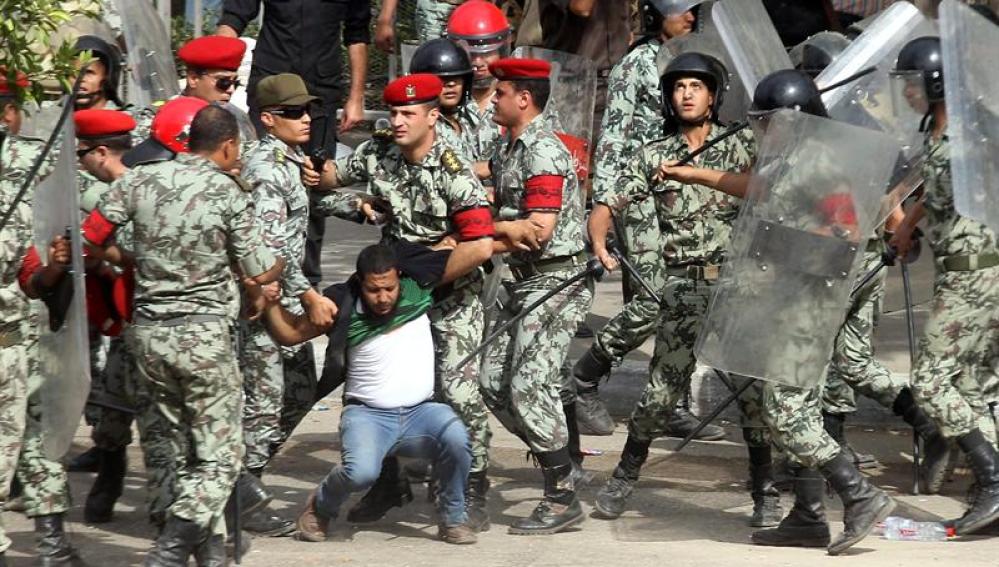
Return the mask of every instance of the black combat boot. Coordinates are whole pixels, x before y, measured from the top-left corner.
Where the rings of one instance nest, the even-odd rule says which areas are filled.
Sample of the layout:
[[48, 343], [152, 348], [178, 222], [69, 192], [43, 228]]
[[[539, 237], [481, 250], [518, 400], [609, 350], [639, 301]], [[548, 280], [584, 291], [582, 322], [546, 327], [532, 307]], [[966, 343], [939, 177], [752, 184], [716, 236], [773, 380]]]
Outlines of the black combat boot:
[[295, 530], [294, 521], [277, 516], [266, 506], [272, 501], [272, 496], [261, 481], [263, 468], [255, 468], [241, 472], [236, 484], [241, 504], [241, 517], [243, 529], [260, 536], [269, 537], [278, 537], [290, 535]]
[[573, 367], [573, 373], [576, 383], [576, 399], [577, 411], [576, 418], [581, 433], [586, 435], [605, 436], [613, 434], [615, 425], [605, 405], [599, 397], [598, 388], [599, 381], [610, 372], [611, 362], [595, 351], [592, 345]]
[[592, 477], [592, 473], [588, 473], [583, 466], [583, 462], [584, 456], [581, 448], [580, 435], [580, 429], [577, 422], [577, 403], [573, 403], [563, 405], [563, 411], [566, 418], [568, 438], [567, 448], [569, 452], [572, 463], [572, 478], [575, 488], [588, 484]]
[[885, 492], [871, 485], [855, 466], [851, 459], [844, 451], [840, 451], [833, 459], [820, 468], [822, 474], [842, 500], [844, 511], [844, 531], [835, 538], [828, 547], [828, 554], [838, 555], [867, 536], [874, 527], [891, 513], [896, 504]]
[[267, 490], [260, 480], [261, 470], [251, 471], [244, 468], [239, 473], [235, 486], [235, 492], [238, 499], [241, 514], [245, 516], [255, 511], [265, 507], [272, 501], [272, 496]]
[[146, 556], [145, 567], [187, 567], [189, 558], [209, 537], [208, 530], [190, 521], [171, 516], [167, 521], [153, 548]]
[[347, 515], [347, 521], [357, 523], [373, 522], [383, 517], [392, 507], [401, 507], [413, 500], [413, 496], [408, 479], [401, 476], [399, 462], [396, 457], [388, 456], [383, 461], [380, 475], [370, 490], [349, 511]]
[[950, 458], [951, 444], [942, 434], [930, 418], [917, 406], [909, 388], [904, 388], [899, 394], [892, 406], [893, 412], [911, 426], [921, 438], [923, 442], [923, 452], [920, 467], [920, 473], [922, 485], [921, 490], [927, 494], [937, 494], [945, 479]]
[[753, 512], [750, 522], [751, 527], [769, 527], [776, 526], [780, 523], [783, 513], [780, 503], [780, 493], [774, 485], [773, 463], [771, 457], [771, 450], [770, 446], [760, 447], [749, 447], [751, 492], [753, 503]]
[[862, 470], [879, 468], [882, 466], [873, 455], [856, 452], [849, 444], [845, 437], [845, 414], [827, 412], [823, 411], [822, 413], [824, 429], [840, 446], [843, 451], [845, 451], [857, 468]]
[[971, 507], [964, 516], [955, 522], [955, 528], [958, 535], [972, 534], [993, 523], [999, 518], [999, 455], [989, 440], [977, 429], [957, 439], [958, 445], [968, 456], [977, 487], [977, 492]]
[[486, 495], [489, 489], [490, 485], [486, 470], [469, 473], [467, 490], [465, 496], [465, 505], [467, 516], [467, 525], [477, 532], [483, 532], [490, 530], [490, 520], [487, 508]]
[[639, 477], [641, 467], [647, 458], [651, 441], [642, 441], [636, 440], [629, 436], [622, 452], [620, 461], [605, 485], [599, 490], [595, 502], [595, 511], [597, 516], [606, 519], [615, 519], [623, 513], [627, 499], [630, 495]]
[[795, 501], [790, 513], [773, 529], [762, 530], [754, 532], [751, 537], [753, 544], [767, 546], [792, 547], [814, 547], [819, 548], [828, 546], [830, 542], [829, 526], [824, 511], [823, 499], [826, 483], [822, 476], [817, 470], [797, 467], [795, 471], [793, 486]]
[[6, 557], [5, 556], [5, 552], [0, 552], [0, 567], [7, 567]]
[[64, 514], [35, 516], [36, 548], [36, 565], [43, 567], [65, 564], [73, 561], [77, 554], [64, 531]]
[[225, 537], [217, 534], [209, 537], [202, 542], [194, 551], [194, 556], [197, 567], [226, 567], [226, 558]]
[[[700, 418], [690, 411], [690, 387], [688, 382], [687, 391], [670, 416], [666, 424], [665, 433], [668, 437], [685, 438], [700, 425]], [[717, 441], [725, 438], [725, 430], [719, 426], [707, 424], [694, 439], [704, 441]]]
[[507, 532], [514, 535], [550, 535], [561, 531], [584, 520], [582, 508], [576, 496], [572, 480], [572, 461], [566, 448], [556, 451], [539, 453], [535, 454], [544, 476], [545, 486], [543, 499], [529, 517], [514, 521]]
[[124, 447], [114, 450], [100, 450], [98, 474], [85, 502], [84, 513], [84, 520], [89, 523], [105, 523], [110, 522], [112, 518], [114, 505], [123, 492], [124, 480], [127, 470], [127, 462], [126, 449]]

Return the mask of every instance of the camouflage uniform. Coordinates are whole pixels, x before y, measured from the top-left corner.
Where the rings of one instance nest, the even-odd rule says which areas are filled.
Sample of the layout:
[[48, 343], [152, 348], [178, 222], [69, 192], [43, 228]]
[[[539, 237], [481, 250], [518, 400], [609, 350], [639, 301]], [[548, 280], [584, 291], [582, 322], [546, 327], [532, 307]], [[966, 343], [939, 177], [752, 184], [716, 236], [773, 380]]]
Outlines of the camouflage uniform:
[[504, 129], [492, 120], [495, 113], [495, 108], [492, 102], [488, 103], [484, 110], [480, 110], [478, 104], [475, 100], [471, 100], [466, 103], [465, 108], [459, 111], [457, 117], [462, 129], [461, 135], [467, 146], [472, 149], [474, 161], [489, 161], [495, 154], [497, 149], [501, 143]]
[[459, 131], [461, 122], [457, 114], [452, 118], [458, 123], [458, 127], [453, 122], [442, 115], [435, 125], [436, 134], [440, 137], [445, 144], [451, 148], [468, 161], [472, 162], [476, 162], [476, 155], [475, 148], [469, 144], [469, 139], [465, 136], [463, 131]]
[[912, 392], [920, 405], [948, 438], [964, 436], [978, 427], [987, 437], [994, 438], [994, 428], [978, 376], [989, 376], [988, 365], [995, 359], [999, 345], [999, 266], [974, 269], [971, 265], [958, 266], [953, 263], [969, 264], [971, 260], [999, 254], [995, 234], [982, 224], [959, 215], [954, 208], [949, 147], [946, 138], [934, 140], [928, 138], [927, 158], [923, 168], [925, 182], [923, 203], [929, 228], [927, 237], [937, 265], [932, 308], [920, 341], [913, 374]]
[[[240, 367], [243, 372], [245, 400], [243, 411], [243, 427], [246, 453], [244, 459], [245, 466], [252, 471], [263, 468], [313, 406], [317, 381], [312, 344], [306, 343], [290, 347], [279, 347], [269, 335], [264, 324], [259, 321], [245, 321], [240, 323]], [[301, 168], [305, 156], [301, 148], [292, 148], [272, 135], [266, 135], [244, 159], [243, 178], [254, 187], [252, 196], [255, 204], [257, 222], [265, 240], [275, 254], [283, 256], [286, 261], [282, 285], [282, 305], [293, 314], [302, 314], [304, 310], [298, 298], [312, 288], [302, 269], [305, 252], [305, 238], [309, 214], [309, 193], [301, 181]]]
[[[558, 213], [552, 239], [538, 252], [512, 252], [506, 257], [515, 281], [504, 282], [510, 298], [495, 323], [499, 325], [515, 316], [525, 307], [582, 270], [586, 263], [582, 234], [584, 219], [584, 196], [580, 190], [571, 155], [555, 134], [546, 128], [543, 117], [538, 117], [514, 140], [505, 139], [495, 155], [492, 168], [496, 190], [496, 204], [502, 210], [518, 211], [522, 219], [534, 211]], [[559, 451], [567, 446], [568, 430], [560, 396], [563, 380], [563, 366], [574, 332], [589, 310], [592, 299], [592, 281], [580, 280], [559, 293], [528, 314], [487, 349], [487, 368], [482, 377], [483, 396], [496, 417], [512, 432], [521, 436], [535, 454]], [[562, 178], [561, 187], [542, 190], [539, 195], [533, 195], [526, 185], [537, 176], [557, 176]]]
[[[593, 202], [605, 202], [608, 193], [613, 191], [627, 168], [629, 158], [642, 147], [663, 135], [664, 122], [661, 112], [661, 94], [656, 59], [661, 42], [651, 41], [633, 49], [612, 70], [608, 80], [606, 109], [602, 121], [602, 134], [595, 156], [595, 172], [593, 186]], [[666, 281], [661, 249], [662, 238], [652, 199], [641, 199], [632, 202], [615, 217], [615, 232], [619, 231], [619, 246], [644, 279], [656, 290], [664, 289]], [[595, 337], [593, 352], [606, 360], [619, 364], [625, 355], [641, 345], [655, 330], [659, 306], [643, 292], [630, 299], [621, 311], [611, 319]], [[631, 288], [638, 286], [632, 281]]]
[[[337, 186], [366, 182], [369, 193], [388, 202], [392, 213], [382, 232], [383, 240], [402, 240], [432, 246], [446, 236], [458, 233], [452, 215], [467, 209], [488, 206], [484, 188], [471, 170], [471, 164], [449, 147], [442, 138], [437, 137], [429, 153], [420, 164], [409, 164], [388, 133], [378, 132], [375, 138], [360, 145], [351, 156], [336, 161]], [[484, 332], [484, 312], [479, 296], [482, 289], [482, 270], [476, 270], [454, 282], [447, 291], [438, 290], [430, 316], [434, 336], [437, 391], [442, 401], [449, 404], [461, 418], [469, 432], [473, 457], [471, 472], [478, 472], [487, 469], [490, 432], [486, 410], [479, 388], [479, 367], [474, 364], [455, 366], [479, 344]], [[317, 206], [327, 214], [343, 216], [342, 198], [333, 194], [320, 200]]]
[[[645, 443], [663, 435], [673, 409], [685, 392], [696, 364], [693, 350], [719, 269], [728, 248], [732, 223], [738, 213], [739, 201], [709, 188], [672, 181], [656, 182], [651, 180], [664, 161], [677, 159], [688, 152], [685, 137], [677, 134], [643, 147], [626, 169], [618, 189], [609, 191], [602, 202], [616, 212], [622, 211], [633, 202], [641, 199], [652, 200], [656, 209], [667, 276], [648, 383], [629, 420], [629, 437]], [[740, 171], [748, 167], [752, 160], [753, 144], [749, 131], [743, 131], [706, 151], [694, 161], [698, 167], [729, 171]], [[750, 446], [769, 446], [769, 438], [762, 418], [758, 384], [745, 392], [739, 401]]]
[[449, 17], [456, 6], [461, 4], [465, 0], [416, 0], [415, 23], [417, 39], [421, 44], [432, 39], [446, 36], [446, 28]]
[[[26, 340], [29, 333], [31, 309], [27, 298], [19, 289], [17, 278], [22, 258], [32, 239], [30, 206], [23, 200], [14, 210], [9, 220], [0, 230], [0, 365], [4, 369], [0, 376], [0, 496], [5, 501], [21, 450], [26, 416], [29, 346]], [[8, 134], [0, 146], [0, 210], [8, 211], [23, 180], [42, 147], [41, 142], [22, 139]], [[0, 552], [5, 552], [11, 544], [0, 521]]]
[[[136, 265], [135, 323], [125, 331], [129, 347], [135, 356], [138, 373], [140, 422], [144, 451], [148, 444], [169, 444], [173, 450], [175, 477], [151, 469], [151, 482], [172, 481], [173, 498], [167, 514], [219, 531], [224, 507], [237, 476], [242, 453], [240, 376], [236, 357], [233, 327], [238, 308], [232, 267], [238, 265], [243, 273], [257, 275], [271, 268], [276, 261], [254, 223], [253, 200], [211, 162], [195, 155], [180, 154], [173, 160], [142, 166], [114, 183], [97, 208], [114, 226], [133, 223]], [[169, 488], [151, 484], [150, 493], [154, 499]]]

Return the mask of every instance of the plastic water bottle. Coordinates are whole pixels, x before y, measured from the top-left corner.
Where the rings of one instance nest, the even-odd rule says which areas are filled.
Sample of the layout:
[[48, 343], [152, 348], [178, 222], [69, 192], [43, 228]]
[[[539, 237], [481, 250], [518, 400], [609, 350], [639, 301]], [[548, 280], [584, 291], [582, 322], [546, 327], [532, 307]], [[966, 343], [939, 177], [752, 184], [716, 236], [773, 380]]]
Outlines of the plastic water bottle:
[[884, 539], [900, 541], [945, 541], [954, 535], [954, 528], [947, 528], [939, 522], [922, 522], [904, 518], [891, 516], [884, 521], [883, 534]]

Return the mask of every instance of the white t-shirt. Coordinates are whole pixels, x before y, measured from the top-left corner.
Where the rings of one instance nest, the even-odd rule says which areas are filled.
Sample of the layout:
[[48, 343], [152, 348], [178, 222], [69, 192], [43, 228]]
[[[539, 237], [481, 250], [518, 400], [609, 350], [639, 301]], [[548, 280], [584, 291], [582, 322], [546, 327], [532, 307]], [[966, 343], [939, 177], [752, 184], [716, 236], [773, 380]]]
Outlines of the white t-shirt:
[[372, 407], [387, 409], [413, 406], [428, 400], [433, 395], [435, 371], [434, 346], [429, 317], [423, 315], [387, 333], [377, 335], [347, 350], [346, 398], [356, 400]]

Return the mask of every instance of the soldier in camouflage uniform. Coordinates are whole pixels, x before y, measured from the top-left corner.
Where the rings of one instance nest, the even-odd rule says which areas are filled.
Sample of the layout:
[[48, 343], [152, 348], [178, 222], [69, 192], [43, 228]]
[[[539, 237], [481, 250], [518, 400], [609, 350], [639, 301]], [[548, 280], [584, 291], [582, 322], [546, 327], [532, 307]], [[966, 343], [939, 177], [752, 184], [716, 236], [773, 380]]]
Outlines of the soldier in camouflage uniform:
[[[281, 255], [286, 261], [282, 287], [282, 304], [293, 314], [308, 312], [310, 319], [319, 322], [332, 318], [332, 304], [312, 287], [302, 271], [309, 212], [309, 192], [300, 179], [305, 157], [302, 145], [308, 142], [311, 122], [307, 107], [316, 97], [310, 96], [302, 79], [294, 74], [282, 74], [265, 78], [257, 86], [257, 103], [267, 133], [244, 158], [243, 178], [252, 186], [258, 224], [265, 240], [275, 254]], [[245, 470], [259, 479], [264, 469], [314, 403], [317, 378], [311, 342], [292, 347], [279, 347], [271, 338], [261, 321], [243, 321], [240, 326], [240, 365], [243, 373], [245, 398], [243, 426], [246, 451], [244, 461]], [[273, 536], [286, 535], [294, 530], [294, 523], [260, 509], [245, 517], [244, 526], [251, 532]]]
[[[751, 538], [758, 545], [820, 547], [828, 546], [829, 554], [839, 554], [860, 541], [895, 508], [895, 503], [887, 494], [870, 484], [858, 471], [851, 458], [824, 429], [821, 414], [821, 388], [801, 388], [774, 382], [765, 382], [747, 390], [754, 405], [759, 406], [775, 445], [785, 450], [800, 467], [796, 470], [794, 507], [776, 528], [755, 532]], [[782, 108], [788, 108], [822, 117], [828, 117], [820, 93], [811, 78], [801, 71], [785, 70], [770, 74], [761, 80], [754, 94], [752, 110], [760, 119], [754, 123], [765, 125], [768, 114]], [[695, 167], [662, 164], [658, 173], [665, 178], [709, 187], [725, 195], [743, 197], [748, 189], [750, 175]], [[823, 505], [824, 478], [839, 495], [844, 505], [844, 530], [835, 540], [831, 539]], [[818, 165], [807, 163], [809, 169], [823, 168], [830, 179], [836, 179], [838, 170], [850, 164], [824, 162]], [[758, 172], [773, 166], [788, 168], [791, 173], [808, 173], [801, 164], [780, 163], [756, 165]], [[785, 325], [792, 325], [810, 314], [788, 311]], [[782, 362], [789, 367], [794, 367], [793, 351]], [[788, 187], [796, 186], [794, 182], [787, 182]]]
[[[455, 365], [478, 345], [484, 333], [484, 314], [481, 302], [482, 276], [479, 266], [492, 256], [492, 221], [484, 188], [472, 172], [471, 163], [447, 145], [433, 130], [439, 114], [436, 103], [443, 84], [435, 75], [417, 74], [401, 78], [386, 87], [384, 96], [391, 109], [393, 132], [378, 132], [373, 139], [360, 145], [351, 156], [334, 161], [324, 175], [323, 187], [337, 187], [365, 181], [369, 195], [385, 202], [391, 215], [381, 231], [384, 241], [404, 240], [430, 246], [440, 245], [444, 239], [458, 242], [451, 258], [461, 275], [449, 287], [438, 291], [430, 316], [436, 351], [437, 392], [441, 400], [451, 405], [469, 431], [473, 456], [466, 504], [469, 509], [469, 523], [477, 529], [489, 528], [484, 496], [488, 488], [487, 470], [490, 433], [485, 405], [479, 390], [478, 366], [472, 363], [460, 368]], [[347, 517], [353, 521], [369, 521], [382, 516], [387, 508], [411, 498], [406, 485], [394, 477], [395, 467], [385, 467], [377, 485]], [[317, 206], [326, 213], [357, 220], [356, 197], [344, 205], [344, 195], [336, 192], [319, 200]]]
[[[582, 238], [583, 200], [571, 155], [540, 115], [550, 94], [550, 65], [545, 61], [529, 59], [503, 59], [489, 66], [489, 72], [498, 79], [494, 120], [509, 131], [491, 164], [498, 209], [515, 213], [513, 220], [497, 221], [497, 234], [503, 234], [511, 227], [525, 227], [538, 232], [536, 249], [525, 250], [501, 243], [510, 253], [506, 258], [514, 279], [505, 283], [510, 299], [498, 316], [497, 325], [517, 315], [522, 309], [586, 268], [585, 246]], [[576, 496], [568, 443], [569, 432], [559, 393], [562, 385], [562, 369], [574, 331], [588, 311], [592, 300], [592, 281], [582, 279], [570, 285], [528, 314], [486, 350], [486, 369], [481, 379], [483, 395], [492, 412], [512, 432], [526, 442], [541, 468], [545, 479], [544, 498], [529, 517], [513, 522], [509, 533], [527, 535], [555, 533], [583, 520], [582, 510]]]
[[444, 38], [438, 38], [425, 43], [416, 50], [410, 63], [410, 73], [431, 73], [440, 78], [444, 86], [438, 101], [441, 115], [436, 125], [436, 132], [452, 148], [473, 163], [480, 160], [478, 149], [470, 135], [466, 134], [466, 127], [478, 118], [477, 112], [470, 106], [473, 71], [468, 55], [461, 47], [451, 40]]
[[974, 533], [999, 519], [999, 454], [984, 431], [994, 428], [979, 379], [989, 374], [984, 371], [996, 356], [999, 334], [999, 251], [995, 233], [981, 223], [961, 216], [955, 209], [951, 173], [951, 157], [946, 132], [948, 126], [940, 41], [937, 37], [925, 37], [910, 41], [899, 53], [895, 71], [907, 82], [905, 95], [914, 99], [913, 92], [921, 91], [930, 117], [925, 144], [926, 158], [923, 169], [924, 186], [921, 200], [909, 210], [890, 243], [903, 258], [909, 247], [916, 224], [925, 217], [928, 229], [927, 239], [934, 255], [936, 272], [931, 312], [919, 344], [912, 380], [913, 395], [947, 438], [954, 439], [969, 458], [976, 482], [976, 493], [971, 506], [961, 518], [952, 522], [958, 534]]
[[248, 187], [223, 172], [234, 168], [239, 156], [239, 134], [235, 119], [223, 109], [209, 106], [198, 113], [190, 127], [190, 154], [180, 153], [174, 159], [151, 164], [115, 182], [85, 224], [84, 235], [93, 252], [117, 263], [125, 260], [115, 246], [106, 244], [118, 226], [133, 223], [136, 266], [135, 317], [125, 336], [136, 359], [139, 380], [149, 396], [139, 409], [148, 421], [157, 422], [177, 451], [176, 495], [154, 548], [146, 557], [146, 566], [182, 566], [197, 551], [200, 563], [225, 562], [224, 540], [218, 527], [224, 526], [223, 509], [235, 482], [242, 453], [240, 376], [235, 349], [234, 325], [239, 303], [231, 283], [238, 275], [254, 289], [278, 279], [284, 264], [274, 256], [257, 229]]
[[[20, 112], [6, 78], [0, 78], [0, 108], [5, 109], [5, 122], [0, 124], [0, 210], [7, 211], [13, 207], [12, 215], [0, 229], [0, 313], [0, 362], [4, 369], [0, 383], [0, 424], [0, 492], [6, 497], [22, 451], [27, 419], [38, 418], [28, 407], [32, 364], [37, 365], [37, 315], [16, 282], [21, 260], [32, 239], [31, 191], [14, 207], [14, 200], [33, 164], [41, 154], [44, 145], [41, 140], [18, 137], [15, 132], [20, 128]], [[68, 507], [68, 492], [65, 488], [65, 475], [63, 471], [61, 488], [56, 494], [65, 506], [58, 507], [59, 502], [49, 510], [32, 509], [30, 516], [34, 518], [39, 539], [36, 550], [39, 561], [46, 565], [68, 561], [76, 554], [63, 529], [64, 514]], [[0, 564], [5, 561], [4, 554], [11, 544], [0, 524]], [[48, 160], [38, 173], [37, 179], [44, 178], [52, 169]], [[35, 423], [37, 445], [41, 445], [41, 423]], [[29, 83], [24, 79], [20, 86], [27, 89]]]
[[[606, 109], [602, 121], [602, 135], [596, 151], [593, 190], [593, 202], [603, 202], [608, 191], [614, 190], [626, 168], [630, 157], [640, 148], [665, 135], [662, 102], [656, 58], [664, 41], [690, 33], [694, 19], [693, 11], [667, 16], [659, 13], [654, 3], [646, 3], [646, 33], [612, 70], [608, 80]], [[608, 435], [613, 432], [614, 423], [598, 396], [597, 387], [599, 381], [630, 352], [641, 345], [655, 330], [659, 306], [643, 292], [633, 292], [639, 286], [624, 272], [627, 305], [596, 334], [594, 343], [575, 365], [573, 372], [577, 380], [578, 418], [582, 433]], [[662, 239], [652, 199], [640, 199], [632, 202], [614, 221], [617, 245], [653, 289], [660, 290], [666, 285], [661, 245]], [[699, 421], [689, 411], [689, 388], [667, 426], [667, 435], [684, 437]], [[699, 439], [721, 439], [725, 430], [710, 424], [698, 435]]]
[[[661, 79], [664, 86], [671, 89], [665, 112], [672, 135], [642, 147], [622, 173], [622, 179], [596, 197], [590, 221], [590, 233], [595, 253], [608, 268], [616, 268], [616, 262], [606, 250], [606, 235], [613, 214], [624, 212], [637, 201], [649, 201], [656, 214], [656, 229], [665, 237], [657, 252], [666, 284], [661, 288], [663, 307], [654, 306], [658, 324], [654, 354], [650, 367], [650, 379], [629, 420], [629, 434], [620, 461], [611, 478], [598, 494], [596, 508], [601, 517], [616, 518], [623, 512], [653, 440], [664, 434], [675, 405], [688, 387], [696, 362], [692, 351], [727, 249], [732, 223], [738, 212], [739, 200], [704, 187], [658, 178], [659, 168], [666, 161], [679, 159], [716, 133], [716, 117], [724, 90], [725, 68], [715, 59], [699, 53], [686, 53], [674, 59]], [[752, 388], [738, 400], [745, 417], [743, 434], [749, 448], [754, 505], [752, 526], [774, 525], [780, 519], [779, 494], [773, 486], [769, 436]], [[751, 135], [745, 130], [702, 153], [696, 162], [720, 171], [743, 171], [751, 165], [754, 150]]]

